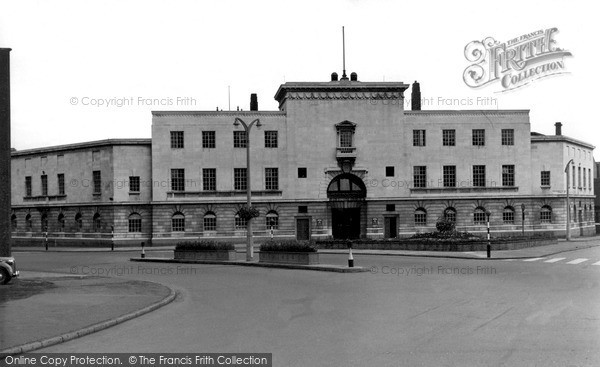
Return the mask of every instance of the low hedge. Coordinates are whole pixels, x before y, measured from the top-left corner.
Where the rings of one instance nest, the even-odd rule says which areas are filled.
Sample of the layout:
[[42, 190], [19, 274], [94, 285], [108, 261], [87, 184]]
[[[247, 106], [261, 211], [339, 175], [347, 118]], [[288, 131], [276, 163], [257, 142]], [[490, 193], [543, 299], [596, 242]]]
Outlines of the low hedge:
[[231, 251], [235, 250], [234, 244], [222, 242], [207, 240], [203, 240], [201, 241], [190, 241], [180, 242], [176, 244], [175, 251]]
[[275, 241], [271, 240], [263, 243], [260, 247], [260, 252], [317, 252], [317, 248], [314, 242], [310, 241], [281, 240]]

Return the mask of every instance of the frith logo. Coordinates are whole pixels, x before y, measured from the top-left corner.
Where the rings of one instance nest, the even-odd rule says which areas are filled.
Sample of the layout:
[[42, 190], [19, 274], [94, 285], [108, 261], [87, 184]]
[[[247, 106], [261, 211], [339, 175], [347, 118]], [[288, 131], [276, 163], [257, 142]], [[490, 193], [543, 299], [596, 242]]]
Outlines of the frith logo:
[[502, 44], [490, 36], [481, 41], [473, 41], [466, 45], [464, 52], [467, 60], [473, 63], [464, 70], [463, 77], [465, 83], [472, 88], [477, 88], [499, 82], [502, 87], [502, 91], [509, 91], [526, 85], [535, 80], [550, 76], [566, 73], [564, 58], [572, 55], [570, 52], [557, 47], [554, 37], [558, 31], [556, 27], [521, 35]]

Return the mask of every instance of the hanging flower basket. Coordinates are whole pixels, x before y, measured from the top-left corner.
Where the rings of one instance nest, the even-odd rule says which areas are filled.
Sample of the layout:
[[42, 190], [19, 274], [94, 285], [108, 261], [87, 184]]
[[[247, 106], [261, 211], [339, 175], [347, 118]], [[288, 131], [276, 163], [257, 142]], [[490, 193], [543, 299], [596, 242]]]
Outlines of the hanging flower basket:
[[246, 221], [259, 216], [259, 211], [255, 208], [251, 206], [250, 207], [244, 206], [239, 209], [238, 214], [241, 219], [246, 220]]

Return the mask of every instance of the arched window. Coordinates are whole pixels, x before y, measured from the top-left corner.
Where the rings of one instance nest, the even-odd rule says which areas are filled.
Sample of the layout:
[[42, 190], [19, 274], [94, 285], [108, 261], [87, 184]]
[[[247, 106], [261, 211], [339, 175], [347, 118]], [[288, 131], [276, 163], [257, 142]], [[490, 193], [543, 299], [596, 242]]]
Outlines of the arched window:
[[31, 215], [29, 214], [27, 214], [25, 218], [26, 226], [27, 230], [30, 231], [32, 230], [32, 224]]
[[513, 207], [511, 206], [506, 206], [503, 211], [503, 222], [506, 224], [514, 224], [515, 218], [515, 211]]
[[279, 217], [276, 211], [272, 210], [270, 210], [266, 215], [266, 227], [268, 230], [273, 229], [278, 229], [278, 221]]
[[82, 215], [81, 213], [77, 213], [75, 216], [75, 221], [77, 224], [78, 230], [79, 228], [80, 232], [83, 226], [83, 222]]
[[415, 226], [426, 226], [427, 222], [427, 213], [425, 209], [421, 207], [417, 209], [416, 208], [414, 215]]
[[65, 224], [65, 217], [63, 213], [60, 213], [58, 216], [57, 220], [59, 224], [60, 230], [62, 232], [64, 232]]
[[204, 216], [203, 221], [204, 231], [216, 231], [216, 216], [214, 212], [210, 211], [208, 211]]
[[11, 227], [12, 231], [16, 231], [17, 229], [17, 218], [16, 214], [12, 214], [11, 217]]
[[41, 228], [42, 232], [47, 232], [48, 230], [48, 221], [47, 214], [43, 213], [41, 216]]
[[234, 222], [235, 228], [236, 230], [245, 229], [247, 228], [247, 220], [243, 218], [240, 217], [239, 213], [236, 213], [234, 217]]
[[486, 213], [485, 208], [481, 207], [477, 207], [474, 212], [474, 217], [473, 215], [474, 223], [475, 224], [480, 224], [478, 225], [485, 224], [486, 224]]
[[173, 214], [172, 219], [172, 231], [175, 232], [185, 232], [185, 218], [184, 214], [180, 212], [177, 212]]
[[99, 213], [95, 213], [93, 217], [93, 228], [95, 232], [99, 232], [101, 229], [102, 223], [101, 219], [101, 215]]
[[136, 213], [133, 213], [129, 215], [128, 220], [128, 231], [131, 233], [138, 233], [142, 232], [142, 218], [140, 214]]
[[327, 189], [327, 194], [328, 198], [359, 199], [366, 197], [366, 187], [363, 181], [358, 176], [347, 173], [343, 173], [332, 179]]
[[444, 219], [455, 223], [456, 221], [456, 211], [453, 207], [449, 207], [444, 210]]
[[543, 205], [540, 211], [540, 222], [543, 223], [552, 223], [552, 208], [548, 205]]

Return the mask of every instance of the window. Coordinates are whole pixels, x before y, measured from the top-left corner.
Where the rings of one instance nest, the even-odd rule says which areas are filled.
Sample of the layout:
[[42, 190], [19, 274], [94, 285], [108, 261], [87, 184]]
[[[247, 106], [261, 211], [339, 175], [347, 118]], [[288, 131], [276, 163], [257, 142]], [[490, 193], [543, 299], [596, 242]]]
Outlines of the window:
[[541, 171], [541, 186], [551, 186], [550, 171]]
[[233, 134], [234, 144], [234, 148], [246, 148], [247, 146], [247, 142], [246, 131], [234, 131]]
[[27, 214], [25, 218], [26, 226], [27, 230], [30, 231], [32, 230], [32, 224], [31, 215], [29, 214]]
[[64, 174], [58, 174], [57, 177], [58, 195], [65, 195], [65, 187]]
[[413, 130], [413, 146], [425, 146], [426, 144], [426, 130]]
[[93, 217], [93, 228], [94, 232], [99, 232], [101, 229], [102, 223], [101, 221], [101, 217], [99, 213], [95, 213]]
[[340, 143], [339, 147], [353, 147], [353, 132], [348, 130], [343, 130], [339, 132]]
[[130, 176], [129, 179], [129, 191], [132, 192], [140, 192], [140, 177], [138, 176]]
[[481, 207], [477, 207], [474, 212], [474, 217], [473, 215], [474, 220], [474, 224], [480, 224], [478, 225], [485, 224], [486, 224], [486, 214], [485, 209]]
[[128, 222], [128, 231], [134, 233], [138, 233], [142, 232], [142, 219], [140, 214], [136, 213], [133, 213], [129, 215]]
[[17, 216], [14, 214], [12, 214], [11, 217], [11, 229], [13, 232], [17, 230]]
[[540, 212], [540, 219], [541, 223], [552, 223], [552, 210], [550, 206], [546, 205], [543, 205]]
[[265, 131], [264, 135], [265, 141], [265, 148], [277, 148], [278, 146], [278, 131]]
[[414, 166], [413, 173], [414, 187], [417, 188], [422, 188], [426, 187], [426, 166]]
[[211, 210], [204, 215], [203, 222], [204, 231], [216, 231], [216, 216]]
[[174, 149], [180, 149], [184, 148], [184, 132], [182, 131], [172, 131], [170, 132], [170, 136], [171, 148]]
[[386, 174], [386, 177], [394, 177], [395, 173], [395, 167], [393, 166], [386, 166], [385, 170]]
[[386, 211], [391, 212], [395, 211], [395, 204], [386, 204]]
[[247, 190], [247, 175], [246, 168], [234, 168], [234, 190]]
[[515, 170], [514, 165], [503, 165], [502, 168], [502, 186], [515, 186]]
[[62, 232], [64, 232], [65, 226], [65, 217], [63, 213], [60, 213], [57, 218], [59, 225], [61, 233]]
[[265, 168], [265, 189], [268, 190], [277, 190], [279, 189], [278, 182], [278, 168]]
[[302, 214], [308, 213], [308, 206], [298, 206], [298, 213], [304, 213]]
[[456, 185], [456, 166], [443, 166], [443, 187], [455, 187]]
[[30, 176], [26, 176], [25, 179], [25, 196], [27, 197], [31, 197], [32, 195], [32, 177]]
[[592, 176], [591, 169], [588, 169], [588, 186], [589, 190], [592, 190], [593, 189], [592, 182]]
[[442, 133], [443, 142], [443, 146], [455, 146], [455, 131], [456, 130], [453, 129], [449, 130], [443, 130]]
[[454, 208], [450, 207], [449, 207], [444, 210], [444, 219], [451, 222], [456, 222], [456, 211]]
[[307, 168], [303, 167], [299, 167], [298, 170], [298, 178], [306, 178], [307, 176]]
[[277, 212], [273, 210], [270, 210], [266, 215], [266, 225], [267, 229], [278, 229], [278, 217], [279, 219]]
[[216, 140], [215, 131], [202, 131], [202, 147], [205, 148], [215, 148], [216, 146]]
[[47, 175], [41, 175], [41, 195], [43, 196], [47, 196], [48, 194], [48, 179]]
[[503, 211], [503, 222], [506, 224], [514, 224], [515, 218], [515, 213], [514, 208], [510, 206], [506, 206]]
[[486, 185], [486, 178], [485, 165], [474, 165], [473, 168], [473, 186], [478, 187], [485, 187]]
[[581, 171], [581, 167], [578, 167], [578, 188], [581, 189], [582, 187], [582, 182]]
[[576, 171], [574, 165], [572, 168], [572, 188], [575, 189], [576, 187]]
[[236, 213], [234, 219], [235, 230], [246, 229], [247, 227], [247, 220], [243, 218], [240, 217], [239, 213]]
[[173, 214], [172, 219], [172, 232], [184, 232], [185, 230], [185, 217], [182, 212], [177, 212]]
[[80, 232], [83, 226], [83, 220], [82, 215], [81, 213], [77, 213], [75, 216], [75, 221], [77, 224], [77, 226], [79, 230]]
[[514, 144], [514, 129], [502, 129], [501, 132], [501, 145], [506, 146], [513, 146]]
[[415, 222], [415, 226], [426, 226], [427, 222], [427, 214], [424, 208], [419, 208], [415, 210], [414, 218]]
[[472, 142], [473, 146], [484, 146], [485, 144], [485, 130], [483, 129], [473, 129], [472, 132]]
[[586, 189], [586, 170], [584, 167], [583, 172], [583, 189]]
[[203, 190], [208, 191], [216, 191], [216, 169], [214, 168], [205, 168], [202, 170]]
[[93, 190], [94, 194], [100, 194], [102, 190], [101, 189], [101, 171], [93, 171]]
[[171, 170], [171, 190], [174, 191], [185, 191], [185, 170], [182, 168], [174, 168], [172, 169]]

